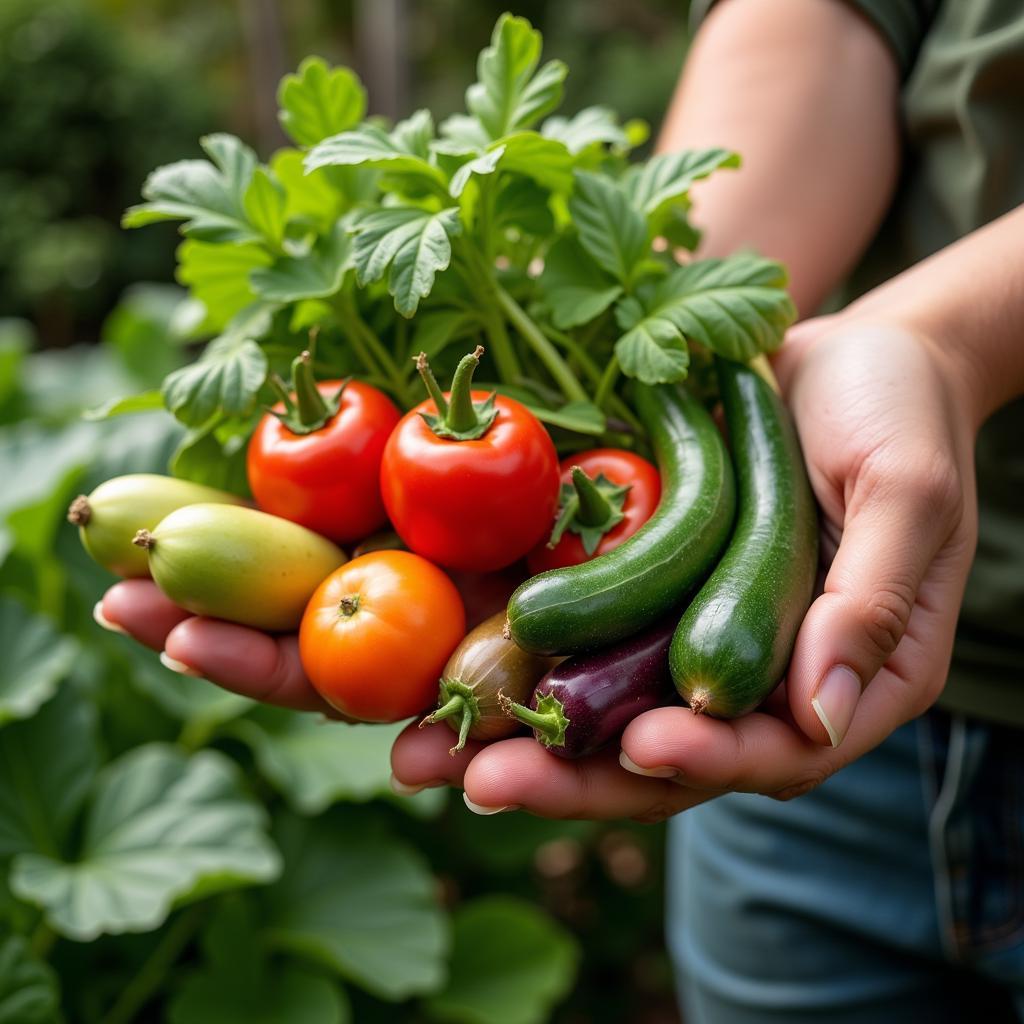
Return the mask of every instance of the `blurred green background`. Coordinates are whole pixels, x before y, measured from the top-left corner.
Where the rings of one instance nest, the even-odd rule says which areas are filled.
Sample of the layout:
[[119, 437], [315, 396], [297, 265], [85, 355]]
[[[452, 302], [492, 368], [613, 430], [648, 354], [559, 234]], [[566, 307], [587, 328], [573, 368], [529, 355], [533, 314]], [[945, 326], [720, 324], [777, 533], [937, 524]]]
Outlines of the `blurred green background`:
[[[153, 655], [95, 626], [90, 609], [110, 579], [87, 559], [62, 515], [71, 497], [120, 472], [162, 469], [178, 437], [174, 421], [158, 413], [91, 423], [81, 413], [114, 396], [157, 386], [165, 373], [188, 358], [188, 308], [173, 281], [175, 226], [123, 233], [117, 223], [152, 167], [199, 154], [198, 136], [217, 129], [236, 133], [266, 158], [283, 140], [275, 115], [276, 82], [310, 52], [355, 68], [368, 86], [371, 112], [397, 118], [426, 105], [440, 118], [459, 107], [479, 50], [505, 4], [465, 0], [332, 2], [325, 0], [1, 0], [0, 10], [0, 631], [0, 862], [0, 1022], [215, 1022], [448, 1021], [488, 1024], [620, 1022], [666, 1024], [678, 1020], [662, 933], [662, 828], [548, 822], [514, 814], [482, 819], [467, 813], [458, 793], [395, 799], [387, 788], [387, 749], [394, 729], [319, 724], [309, 717], [264, 709], [163, 669]], [[546, 55], [569, 63], [565, 112], [598, 102], [658, 126], [686, 50], [686, 4], [674, 0], [524, 0], [514, 8], [544, 33]], [[167, 881], [170, 845], [151, 844], [165, 899], [147, 912], [116, 910], [126, 870], [98, 839], [104, 802], [130, 779], [169, 807], [168, 793], [200, 778], [222, 791], [230, 844], [252, 829], [247, 874], [220, 867], [175, 886]], [[90, 935], [76, 929], [74, 901], [60, 890], [64, 863], [114, 873], [106, 922]], [[164, 825], [175, 837], [196, 813], [185, 801]]]

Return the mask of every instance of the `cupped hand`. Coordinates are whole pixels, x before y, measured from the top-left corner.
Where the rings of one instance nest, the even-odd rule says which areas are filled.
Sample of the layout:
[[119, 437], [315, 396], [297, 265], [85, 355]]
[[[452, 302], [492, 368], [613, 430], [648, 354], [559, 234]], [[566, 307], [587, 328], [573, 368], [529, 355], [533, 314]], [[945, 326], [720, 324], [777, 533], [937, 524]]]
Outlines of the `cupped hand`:
[[620, 748], [581, 762], [560, 761], [527, 737], [504, 741], [456, 759], [449, 758], [447, 729], [407, 730], [395, 744], [392, 761], [396, 777], [407, 787], [445, 782], [464, 786], [467, 804], [482, 814], [515, 807], [550, 817], [660, 819], [727, 791], [746, 791], [788, 798], [808, 791], [930, 706], [939, 695], [947, 673], [958, 612], [976, 540], [973, 446], [976, 416], [954, 367], [927, 338], [884, 321], [848, 315], [807, 321], [791, 332], [775, 366], [796, 422], [822, 519], [824, 584], [801, 624], [785, 683], [759, 711], [730, 722], [694, 715], [684, 707], [666, 707], [640, 715], [624, 732]]

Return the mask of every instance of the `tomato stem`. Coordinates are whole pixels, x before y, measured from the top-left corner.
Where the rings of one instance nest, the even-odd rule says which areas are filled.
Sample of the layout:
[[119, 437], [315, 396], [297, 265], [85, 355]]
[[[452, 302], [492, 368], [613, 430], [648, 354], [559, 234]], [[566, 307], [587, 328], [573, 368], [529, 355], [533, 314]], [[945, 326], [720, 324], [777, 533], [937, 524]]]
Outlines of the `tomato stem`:
[[464, 433], [473, 430], [479, 426], [479, 421], [472, 397], [472, 377], [484, 351], [483, 347], [478, 345], [472, 353], [468, 354], [461, 359], [455, 371], [449, 397], [449, 406], [446, 418], [447, 424], [453, 432]]
[[595, 552], [602, 537], [625, 518], [622, 509], [631, 485], [616, 485], [601, 473], [596, 479], [591, 479], [579, 465], [571, 468], [571, 483], [563, 485], [562, 489], [560, 510], [547, 545], [550, 550], [556, 547], [567, 529], [581, 536], [585, 553], [589, 556]]
[[323, 425], [337, 409], [332, 410], [318, 390], [312, 368], [312, 358], [309, 350], [305, 350], [292, 362], [292, 372], [298, 418], [304, 426], [311, 427], [315, 424]]
[[484, 351], [483, 346], [477, 345], [474, 351], [461, 359], [455, 372], [451, 389], [446, 400], [429, 366], [425, 353], [421, 352], [416, 358], [416, 366], [437, 409], [437, 415], [420, 414], [434, 434], [441, 438], [458, 441], [480, 439], [490, 427], [497, 415], [494, 393], [481, 402], [474, 402], [472, 396], [472, 376]]
[[446, 418], [448, 411], [448, 404], [428, 362], [426, 353], [421, 351], [415, 358], [416, 368], [422, 379], [430, 397], [434, 402], [439, 417]]
[[344, 617], [348, 618], [352, 616], [359, 610], [360, 604], [360, 597], [357, 593], [353, 595], [347, 595], [340, 600], [339, 605], [339, 614]]

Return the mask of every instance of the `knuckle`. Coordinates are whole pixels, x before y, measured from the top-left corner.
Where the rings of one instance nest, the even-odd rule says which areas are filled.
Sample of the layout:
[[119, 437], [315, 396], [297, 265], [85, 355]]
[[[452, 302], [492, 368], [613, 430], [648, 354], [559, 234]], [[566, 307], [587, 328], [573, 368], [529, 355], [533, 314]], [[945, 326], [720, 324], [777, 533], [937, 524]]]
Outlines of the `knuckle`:
[[914, 591], [910, 583], [894, 582], [875, 590], [861, 611], [861, 622], [871, 645], [884, 657], [891, 655], [896, 648], [906, 629], [914, 603]]
[[787, 802], [810, 792], [822, 784], [831, 774], [831, 770], [818, 768], [811, 771], [777, 791], [767, 794], [773, 799], [780, 802]]
[[908, 485], [918, 502], [925, 510], [929, 516], [936, 517], [951, 529], [960, 522], [964, 511], [964, 493], [959, 474], [945, 453], [925, 456], [915, 463], [915, 468], [911, 471]]
[[665, 821], [677, 811], [668, 802], [659, 802], [641, 813], [632, 816], [630, 820], [643, 824], [656, 824]]

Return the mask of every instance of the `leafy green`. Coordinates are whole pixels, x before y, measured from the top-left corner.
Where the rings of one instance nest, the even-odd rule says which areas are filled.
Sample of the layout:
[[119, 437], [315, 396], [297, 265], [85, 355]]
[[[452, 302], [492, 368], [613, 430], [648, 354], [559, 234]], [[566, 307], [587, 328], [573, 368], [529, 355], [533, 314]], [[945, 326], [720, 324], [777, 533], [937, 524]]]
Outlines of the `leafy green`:
[[547, 119], [542, 126], [541, 132], [544, 136], [563, 143], [571, 154], [575, 155], [596, 144], [604, 144], [626, 149], [630, 144], [628, 134], [619, 126], [615, 113], [606, 107], [594, 106], [582, 110], [572, 117], [553, 116]]
[[256, 269], [270, 266], [275, 259], [266, 249], [254, 244], [224, 246], [209, 244], [189, 239], [180, 246], [178, 252], [179, 265], [177, 275], [179, 282], [190, 287], [192, 295], [204, 305], [207, 315], [207, 325], [213, 330], [223, 329], [231, 319], [250, 306], [258, 299], [249, 278]]
[[283, 188], [266, 168], [257, 167], [253, 173], [251, 181], [243, 197], [243, 208], [250, 224], [274, 247], [280, 246], [284, 237], [286, 200], [285, 192]]
[[152, 744], [137, 748], [108, 766], [100, 776], [85, 824], [81, 847], [73, 861], [35, 853], [21, 853], [12, 864], [11, 886], [16, 895], [45, 908], [49, 925], [70, 938], [86, 942], [101, 934], [149, 930], [160, 925], [175, 904], [218, 891], [273, 879], [280, 871], [280, 858], [264, 831], [264, 810], [240, 792], [236, 767], [222, 755], [209, 750], [189, 757], [176, 748]]
[[0, 939], [0, 1024], [56, 1024], [60, 1020], [58, 980], [54, 970], [34, 956], [27, 941], [19, 935], [9, 934]]
[[263, 299], [270, 302], [295, 303], [305, 299], [330, 297], [340, 289], [345, 273], [350, 265], [350, 239], [343, 223], [339, 221], [332, 232], [321, 237], [311, 251], [301, 256], [282, 256], [269, 267], [255, 269], [250, 277], [253, 290]]
[[631, 282], [637, 265], [645, 256], [648, 246], [646, 225], [643, 216], [632, 206], [626, 193], [618, 183], [594, 172], [577, 171], [575, 191], [568, 206], [575, 221], [580, 243], [597, 264], [623, 285], [628, 286]]
[[622, 183], [633, 206], [658, 225], [669, 204], [687, 199], [689, 190], [695, 181], [705, 178], [719, 168], [736, 168], [740, 166], [739, 154], [723, 149], [717, 148], [656, 155], [644, 164], [630, 169]]
[[347, 68], [330, 68], [321, 57], [311, 56], [302, 61], [296, 74], [285, 75], [278, 89], [279, 118], [283, 128], [301, 146], [313, 146], [330, 136], [346, 131], [356, 125], [365, 116], [367, 99], [365, 91], [357, 76]]
[[622, 293], [622, 286], [600, 268], [574, 236], [568, 236], [559, 240], [547, 253], [540, 283], [555, 326], [562, 329], [572, 328], [589, 322], [604, 312]]

